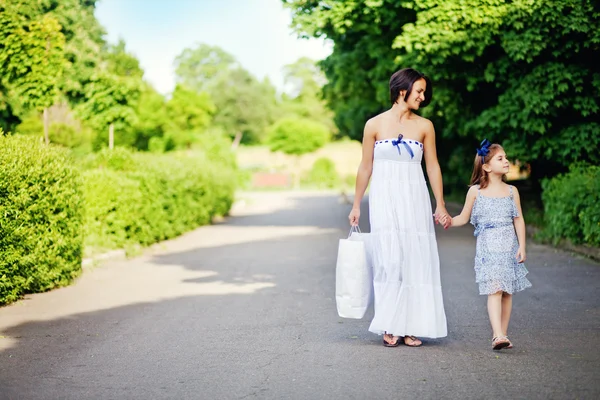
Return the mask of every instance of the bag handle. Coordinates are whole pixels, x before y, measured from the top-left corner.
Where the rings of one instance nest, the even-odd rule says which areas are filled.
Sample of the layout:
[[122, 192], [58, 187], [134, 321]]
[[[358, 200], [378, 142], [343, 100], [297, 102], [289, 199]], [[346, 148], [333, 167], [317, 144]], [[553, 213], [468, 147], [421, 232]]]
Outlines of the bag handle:
[[358, 234], [362, 233], [359, 226], [358, 225], [354, 225], [352, 226], [351, 227], [348, 236], [348, 238], [350, 238], [353, 232], [360, 233]]

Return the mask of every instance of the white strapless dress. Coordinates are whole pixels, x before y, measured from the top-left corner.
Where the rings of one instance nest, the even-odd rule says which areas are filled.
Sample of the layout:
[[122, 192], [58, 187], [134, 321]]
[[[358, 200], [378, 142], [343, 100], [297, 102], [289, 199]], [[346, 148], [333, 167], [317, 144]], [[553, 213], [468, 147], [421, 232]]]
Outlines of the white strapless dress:
[[438, 338], [447, 336], [447, 325], [440, 280], [439, 259], [430, 198], [421, 165], [423, 154], [423, 144], [417, 141], [388, 139], [375, 142], [374, 161], [369, 194], [369, 210], [371, 233], [365, 236], [369, 261], [373, 269], [374, 291], [374, 317], [368, 330], [378, 334], [386, 332], [397, 336], [412, 335], [420, 337]]

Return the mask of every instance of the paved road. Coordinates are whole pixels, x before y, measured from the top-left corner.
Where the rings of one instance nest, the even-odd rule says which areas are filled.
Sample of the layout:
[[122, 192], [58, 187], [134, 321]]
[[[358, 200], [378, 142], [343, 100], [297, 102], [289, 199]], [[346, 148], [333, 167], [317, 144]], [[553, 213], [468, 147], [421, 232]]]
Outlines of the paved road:
[[287, 193], [245, 195], [247, 199], [226, 222], [200, 229], [155, 247], [145, 255], [126, 261], [113, 261], [86, 272], [75, 285], [43, 294], [34, 295], [0, 311], [0, 399], [444, 399], [600, 399], [600, 329], [600, 265], [548, 247], [529, 245], [528, 264], [533, 288], [515, 297], [511, 336], [515, 349], [492, 353], [484, 297], [478, 295], [472, 268], [475, 241], [469, 228], [438, 232], [442, 269], [442, 278], [449, 329], [448, 338], [426, 341], [422, 348], [383, 348], [380, 337], [367, 332], [369, 320], [344, 320], [335, 315], [334, 270], [338, 239], [347, 234], [346, 217], [348, 209], [335, 195]]

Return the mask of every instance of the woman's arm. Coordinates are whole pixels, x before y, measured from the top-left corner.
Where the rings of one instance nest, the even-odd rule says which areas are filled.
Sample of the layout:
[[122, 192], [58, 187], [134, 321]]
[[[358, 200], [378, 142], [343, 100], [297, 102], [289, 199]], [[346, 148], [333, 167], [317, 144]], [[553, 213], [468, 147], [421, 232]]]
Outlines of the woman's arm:
[[526, 230], [524, 218], [521, 207], [520, 196], [517, 188], [513, 186], [513, 196], [516, 207], [518, 212], [518, 216], [514, 218], [514, 224], [517, 237], [519, 245], [519, 249], [516, 257], [518, 262], [521, 263], [526, 260]]
[[362, 159], [357, 172], [355, 191], [353, 206], [352, 210], [349, 216], [350, 224], [353, 225], [358, 225], [360, 214], [360, 205], [370, 179], [372, 173], [373, 163], [374, 144], [377, 132], [374, 121], [371, 118], [365, 125], [362, 144]]
[[436, 206], [435, 213], [436, 221], [441, 220], [444, 225], [444, 228], [448, 228], [451, 221], [448, 213], [446, 209], [443, 194], [443, 184], [441, 170], [438, 160], [437, 155], [435, 139], [435, 132], [433, 124], [428, 120], [424, 118], [425, 124], [424, 135], [424, 156], [426, 164], [426, 169], [429, 180], [436, 202]]
[[477, 187], [472, 185], [466, 196], [465, 203], [461, 212], [458, 216], [452, 218], [451, 222], [451, 226], [454, 227], [462, 226], [468, 223], [470, 219], [472, 211], [473, 206], [477, 196]]

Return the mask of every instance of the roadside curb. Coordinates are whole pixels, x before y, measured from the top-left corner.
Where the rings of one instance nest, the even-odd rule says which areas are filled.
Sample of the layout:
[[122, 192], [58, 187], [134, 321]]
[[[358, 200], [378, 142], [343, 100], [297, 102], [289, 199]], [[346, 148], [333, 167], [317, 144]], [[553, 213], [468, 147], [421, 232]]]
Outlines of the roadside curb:
[[[102, 261], [112, 261], [127, 260], [127, 254], [125, 249], [117, 249], [94, 255], [89, 257], [83, 258], [81, 265], [83, 270], [89, 269]], [[227, 219], [228, 215], [226, 216], [215, 216], [211, 219], [211, 223], [207, 225], [202, 225], [192, 229], [192, 231], [202, 227], [224, 222]], [[235, 206], [238, 209], [244, 209], [247, 205], [247, 201], [240, 199], [233, 202], [231, 209], [233, 210]], [[139, 249], [143, 252], [159, 246], [164, 241], [160, 241]]]
[[113, 250], [108, 252], [95, 255], [91, 257], [85, 258], [82, 261], [82, 269], [88, 268], [101, 261], [114, 260], [122, 260], [126, 259], [126, 253], [124, 249], [119, 249], [117, 250]]

